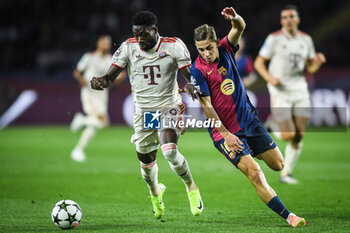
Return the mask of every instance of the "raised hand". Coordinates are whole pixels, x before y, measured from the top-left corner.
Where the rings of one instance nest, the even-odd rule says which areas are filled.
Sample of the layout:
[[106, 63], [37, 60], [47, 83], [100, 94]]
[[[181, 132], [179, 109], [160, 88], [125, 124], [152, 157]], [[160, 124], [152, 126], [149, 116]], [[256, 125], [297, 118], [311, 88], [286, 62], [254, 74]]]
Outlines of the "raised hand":
[[225, 7], [222, 11], [221, 13], [224, 17], [227, 20], [231, 20], [235, 17], [236, 17], [237, 14], [233, 7]]

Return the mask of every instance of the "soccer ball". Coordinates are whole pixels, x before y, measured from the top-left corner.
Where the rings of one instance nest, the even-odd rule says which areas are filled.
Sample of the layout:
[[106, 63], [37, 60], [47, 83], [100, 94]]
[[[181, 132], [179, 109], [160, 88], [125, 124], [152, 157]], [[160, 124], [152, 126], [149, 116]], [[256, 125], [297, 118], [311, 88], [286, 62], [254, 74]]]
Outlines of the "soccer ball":
[[82, 216], [82, 211], [79, 205], [75, 202], [71, 200], [62, 200], [58, 202], [57, 202], [54, 207], [51, 214], [52, 220], [54, 224], [63, 229], [70, 229], [75, 227], [80, 223]]

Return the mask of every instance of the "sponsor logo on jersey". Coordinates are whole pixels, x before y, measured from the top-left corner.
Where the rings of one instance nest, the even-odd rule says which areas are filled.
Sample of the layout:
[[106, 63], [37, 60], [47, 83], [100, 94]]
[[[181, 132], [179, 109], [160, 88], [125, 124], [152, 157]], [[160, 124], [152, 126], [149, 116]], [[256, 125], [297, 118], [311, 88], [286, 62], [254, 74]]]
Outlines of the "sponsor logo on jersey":
[[233, 81], [230, 79], [225, 79], [221, 84], [221, 90], [224, 95], [230, 95], [234, 92], [235, 88]]
[[161, 127], [161, 114], [158, 109], [157, 111], [147, 111], [143, 112], [143, 128], [146, 129], [160, 129]]
[[221, 76], [224, 77], [226, 76], [227, 72], [227, 71], [222, 65], [218, 70]]
[[168, 54], [165, 52], [161, 52], [160, 54], [159, 52], [159, 57], [161, 57], [161, 58], [166, 56]]

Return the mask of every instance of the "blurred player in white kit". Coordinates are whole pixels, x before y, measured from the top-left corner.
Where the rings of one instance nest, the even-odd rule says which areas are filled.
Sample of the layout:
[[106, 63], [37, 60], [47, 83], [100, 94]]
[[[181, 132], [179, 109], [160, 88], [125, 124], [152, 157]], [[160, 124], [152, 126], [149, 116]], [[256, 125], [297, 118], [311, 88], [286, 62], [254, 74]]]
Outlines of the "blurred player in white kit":
[[[270, 96], [270, 100], [272, 117], [266, 126], [271, 128], [274, 132], [276, 137], [288, 141], [285, 151], [285, 166], [281, 173], [280, 181], [283, 183], [294, 184], [299, 183], [292, 175], [293, 169], [297, 161], [302, 149], [302, 139], [308, 119], [311, 115], [311, 105], [310, 96], [307, 83], [303, 73], [305, 69], [312, 74], [316, 73], [326, 60], [322, 53], [316, 53], [312, 39], [309, 35], [299, 30], [298, 27], [300, 20], [297, 7], [293, 5], [286, 5], [281, 11], [281, 17], [280, 21], [282, 29], [272, 33], [267, 37], [254, 64], [256, 71], [267, 81], [267, 85]], [[270, 61], [268, 71], [264, 62]]]
[[[107, 110], [108, 102], [108, 88], [100, 92], [93, 90], [90, 86], [90, 81], [93, 76], [99, 75], [103, 75], [110, 65], [111, 64], [112, 56], [110, 52], [112, 42], [111, 37], [107, 35], [103, 35], [98, 38], [96, 51], [85, 53], [79, 61], [73, 75], [78, 81], [81, 87], [81, 98], [83, 110], [86, 115], [80, 113], [76, 113], [71, 123], [71, 130], [75, 132], [84, 127], [85, 127], [77, 144], [71, 153], [72, 159], [78, 162], [82, 162], [86, 160], [86, 157], [84, 151], [85, 148], [94, 136], [97, 130], [109, 125], [109, 119]], [[126, 72], [121, 72], [115, 82], [117, 86], [126, 78]]]

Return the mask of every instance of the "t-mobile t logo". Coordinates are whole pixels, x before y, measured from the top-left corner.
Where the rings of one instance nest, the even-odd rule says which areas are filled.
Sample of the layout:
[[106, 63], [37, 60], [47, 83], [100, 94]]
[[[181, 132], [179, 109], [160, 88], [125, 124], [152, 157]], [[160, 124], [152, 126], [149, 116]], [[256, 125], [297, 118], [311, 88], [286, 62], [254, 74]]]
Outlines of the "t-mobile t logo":
[[143, 66], [143, 72], [147, 71], [146, 70], [146, 69], [150, 69], [149, 70], [150, 75], [145, 74], [144, 77], [146, 79], [148, 79], [149, 77], [150, 76], [150, 82], [149, 81], [148, 85], [157, 85], [159, 84], [155, 82], [155, 77], [160, 78], [161, 78], [161, 74], [159, 73], [155, 74], [155, 68], [157, 68], [159, 72], [160, 70], [160, 66], [158, 65], [153, 65], [149, 66]]

